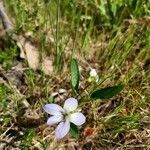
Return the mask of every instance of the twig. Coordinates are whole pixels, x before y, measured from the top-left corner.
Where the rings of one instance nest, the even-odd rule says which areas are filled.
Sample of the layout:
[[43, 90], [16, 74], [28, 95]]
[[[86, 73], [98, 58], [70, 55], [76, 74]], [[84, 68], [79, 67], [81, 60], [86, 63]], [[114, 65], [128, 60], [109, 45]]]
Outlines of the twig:
[[0, 2], [0, 17], [2, 21], [5, 32], [7, 33], [10, 38], [16, 41], [17, 41], [18, 37], [17, 39], [18, 36], [15, 34], [13, 32], [14, 27], [13, 24], [9, 18], [4, 7], [3, 2]]
[[5, 12], [5, 9], [3, 5], [3, 2], [0, 2], [0, 17], [1, 17], [4, 28], [6, 31], [7, 32], [9, 32], [13, 30], [13, 25], [9, 18]]
[[[0, 138], [1, 138], [5, 136], [8, 131], [15, 125], [13, 123], [5, 132], [1, 134]], [[0, 140], [1, 140], [2, 139], [0, 139]]]

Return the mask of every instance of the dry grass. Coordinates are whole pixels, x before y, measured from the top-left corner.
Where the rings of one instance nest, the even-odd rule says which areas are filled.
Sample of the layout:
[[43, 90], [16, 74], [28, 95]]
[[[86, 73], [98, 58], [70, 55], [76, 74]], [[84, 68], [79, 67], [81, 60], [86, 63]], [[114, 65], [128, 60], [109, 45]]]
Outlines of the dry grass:
[[[28, 149], [51, 150], [55, 149], [62, 150], [71, 150], [75, 149], [92, 150], [146, 150], [150, 149], [150, 111], [149, 88], [150, 75], [149, 72], [149, 57], [150, 37], [148, 25], [149, 21], [148, 16], [146, 20], [138, 19], [134, 22], [131, 20], [127, 20], [121, 25], [111, 31], [106, 29], [96, 31], [93, 24], [94, 31], [92, 35], [91, 27], [87, 27], [77, 24], [79, 27], [79, 32], [65, 32], [64, 24], [70, 25], [70, 20], [62, 23], [62, 27], [59, 31], [58, 43], [54, 41], [54, 37], [50, 37], [49, 33], [55, 32], [53, 28], [55, 24], [51, 24], [51, 29], [45, 27], [47, 22], [40, 21], [41, 28], [36, 33], [33, 26], [34, 16], [31, 15], [28, 19], [24, 12], [27, 8], [32, 10], [34, 15], [34, 10], [28, 7], [21, 11], [26, 17], [22, 18], [22, 24], [18, 21], [16, 26], [19, 34], [24, 34], [28, 29], [33, 30], [33, 34], [32, 38], [41, 53], [45, 49], [44, 53], [51, 56], [53, 63], [53, 72], [49, 75], [45, 75], [40, 69], [35, 71], [29, 68], [26, 61], [20, 60], [18, 49], [14, 42], [8, 44], [7, 47], [0, 47], [3, 51], [0, 55], [0, 116], [0, 149], [21, 149], [25, 150]], [[73, 96], [70, 81], [70, 60], [72, 56], [77, 58], [79, 66], [81, 77], [79, 89], [79, 94], [75, 97], [79, 100], [83, 112], [87, 119], [85, 124], [80, 130], [80, 139], [75, 139], [69, 135], [58, 142], [54, 136], [55, 127], [50, 127], [46, 125], [47, 116], [43, 110], [43, 106], [47, 103], [53, 102], [62, 105], [66, 98]], [[91, 67], [96, 69], [99, 75], [100, 81], [99, 87], [105, 87], [119, 84], [120, 82], [125, 84], [126, 86], [122, 92], [109, 100], [94, 101], [89, 98], [90, 93], [95, 85], [95, 83], [90, 84], [87, 80], [89, 76], [89, 71]], [[38, 13], [44, 14], [49, 14], [48, 10], [44, 12], [42, 6]], [[19, 10], [22, 6], [26, 6], [24, 1], [16, 10], [18, 15]], [[62, 49], [56, 53], [55, 45]], [[10, 7], [10, 11], [14, 6], [11, 0]], [[30, 28], [26, 23], [26, 18], [28, 21]], [[92, 100], [87, 102], [81, 103], [85, 100]], [[42, 27], [45, 32], [42, 34]], [[22, 25], [22, 29], [17, 26]], [[8, 39], [3, 39], [7, 43]]]

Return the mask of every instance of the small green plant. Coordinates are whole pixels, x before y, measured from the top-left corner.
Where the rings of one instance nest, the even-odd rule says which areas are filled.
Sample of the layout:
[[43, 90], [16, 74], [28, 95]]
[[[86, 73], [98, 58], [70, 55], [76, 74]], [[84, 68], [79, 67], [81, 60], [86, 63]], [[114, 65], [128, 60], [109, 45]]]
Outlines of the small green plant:
[[13, 63], [16, 59], [18, 55], [18, 53], [17, 46], [13, 43], [9, 43], [10, 45], [9, 46], [11, 47], [7, 48], [6, 48], [2, 50], [1, 49], [0, 58], [0, 63], [4, 65], [2, 66], [7, 69], [9, 69], [12, 65]]
[[8, 105], [7, 98], [8, 93], [10, 93], [9, 89], [5, 86], [2, 84], [0, 84], [0, 107], [5, 110], [7, 109], [7, 103]]
[[[56, 104], [47, 104], [44, 106], [44, 110], [49, 114], [52, 116], [48, 119], [47, 124], [50, 125], [59, 124], [56, 129], [55, 136], [57, 139], [61, 139], [62, 138], [70, 131], [70, 133], [73, 137], [78, 138], [79, 138], [79, 131], [77, 126], [81, 126], [85, 121], [86, 120], [84, 115], [81, 113], [76, 111], [78, 104], [78, 103], [77, 99], [73, 98], [70, 98], [65, 101], [63, 109], [61, 106], [60, 106]], [[96, 90], [97, 91], [92, 91], [91, 98], [90, 100], [92, 103], [93, 99], [108, 99], [114, 96], [123, 90], [124, 86], [125, 85], [117, 85], [119, 86], [109, 87], [105, 88]], [[74, 57], [71, 61], [70, 67], [71, 69], [71, 80], [72, 92], [76, 94], [78, 94], [79, 88], [78, 90], [80, 80], [80, 76], [78, 64], [76, 59]], [[89, 97], [88, 94], [87, 97]]]

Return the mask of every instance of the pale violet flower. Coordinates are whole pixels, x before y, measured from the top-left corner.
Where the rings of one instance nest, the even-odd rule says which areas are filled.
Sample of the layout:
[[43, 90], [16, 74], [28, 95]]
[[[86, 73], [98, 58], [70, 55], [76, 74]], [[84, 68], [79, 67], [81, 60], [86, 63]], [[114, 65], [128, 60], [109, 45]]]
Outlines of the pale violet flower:
[[60, 139], [67, 135], [70, 129], [70, 123], [72, 123], [78, 126], [80, 126], [85, 123], [86, 118], [85, 117], [82, 113], [77, 110], [78, 105], [78, 101], [74, 98], [68, 98], [65, 102], [63, 108], [60, 106], [56, 104], [47, 104], [44, 106], [44, 110], [49, 114], [51, 115], [49, 119], [47, 120], [47, 124], [49, 125], [53, 125], [58, 124], [58, 125], [55, 131], [55, 137], [58, 139]]
[[99, 81], [99, 77], [96, 71], [96, 70], [91, 68], [90, 71], [89, 75], [90, 73], [90, 78], [89, 78], [92, 82], [93, 77], [96, 83], [97, 82]]

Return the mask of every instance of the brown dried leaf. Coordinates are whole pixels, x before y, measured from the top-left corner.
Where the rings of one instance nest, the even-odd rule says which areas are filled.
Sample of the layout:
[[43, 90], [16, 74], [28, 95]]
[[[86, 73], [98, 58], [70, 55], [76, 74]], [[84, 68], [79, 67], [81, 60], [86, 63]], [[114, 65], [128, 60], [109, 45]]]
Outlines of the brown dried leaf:
[[[40, 66], [40, 62], [39, 57], [40, 55], [38, 49], [39, 48], [35, 46], [29, 39], [22, 36], [20, 36], [17, 41], [17, 44], [20, 49], [20, 57], [27, 60], [29, 67], [33, 69], [34, 70], [42, 69], [42, 70], [45, 74], [50, 75], [53, 71], [53, 67], [52, 60], [48, 57], [44, 55], [45, 56], [42, 63], [41, 64]], [[42, 65], [42, 68], [39, 67]]]
[[45, 57], [42, 63], [42, 71], [46, 74], [48, 75], [52, 73], [53, 71], [53, 66], [52, 61], [49, 57]]
[[35, 70], [37, 70], [39, 66], [39, 53], [38, 48], [34, 46], [31, 42], [32, 41], [27, 40], [22, 36], [20, 36], [18, 42], [17, 40], [17, 44], [20, 49], [20, 57], [26, 59], [28, 63], [29, 67]]

